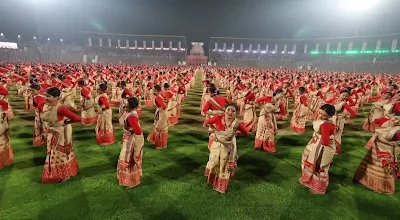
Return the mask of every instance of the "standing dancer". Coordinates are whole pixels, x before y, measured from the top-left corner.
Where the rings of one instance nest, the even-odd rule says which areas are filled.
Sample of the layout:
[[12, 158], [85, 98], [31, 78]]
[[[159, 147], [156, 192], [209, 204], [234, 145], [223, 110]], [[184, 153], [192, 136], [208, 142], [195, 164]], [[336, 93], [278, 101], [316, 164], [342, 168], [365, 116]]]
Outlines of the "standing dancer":
[[136, 111], [139, 103], [136, 97], [130, 97], [127, 101], [124, 109], [125, 109], [127, 117], [124, 121], [124, 130], [122, 146], [118, 162], [117, 172], [117, 176], [120, 185], [125, 186], [132, 188], [140, 184], [140, 180], [142, 175], [142, 163], [144, 140], [143, 134], [139, 122], [139, 117]]
[[[8, 105], [7, 116], [9, 120], [13, 118], [14, 117], [14, 113], [12, 108], [10, 104], [9, 103], [8, 99], [9, 93], [6, 87], [7, 85], [6, 83], [5, 86], [4, 86], [0, 84], [0, 100], [3, 100], [8, 103]], [[0, 83], [2, 81], [1, 77], [0, 79]]]
[[368, 101], [372, 101], [375, 100], [375, 101], [372, 105], [372, 107], [368, 116], [364, 123], [363, 128], [364, 130], [368, 130], [373, 132], [375, 131], [375, 127], [374, 120], [378, 118], [382, 118], [384, 115], [384, 111], [385, 111], [383, 107], [385, 105], [389, 102], [393, 95], [389, 92], [385, 92], [382, 96], [377, 96], [369, 98]]
[[156, 84], [153, 88], [154, 100], [153, 99], [154, 105], [158, 107], [157, 108], [155, 114], [153, 130], [152, 131], [147, 138], [148, 141], [152, 142], [155, 146], [156, 149], [162, 149], [167, 147], [168, 137], [168, 115], [167, 106], [166, 106], [160, 93], [161, 93], [161, 86]]
[[[220, 95], [215, 85], [211, 84], [208, 91], [209, 95], [210, 98], [206, 101], [202, 109], [202, 113], [206, 116], [205, 122], [208, 119], [218, 115], [223, 115], [225, 110], [225, 105], [229, 104], [230, 102], [228, 99], [223, 96]], [[212, 144], [213, 139], [215, 135], [213, 131], [213, 129], [209, 128], [209, 142], [208, 147], [210, 148]], [[203, 127], [206, 127], [205, 123]]]
[[298, 91], [299, 91], [299, 97], [297, 97], [295, 101], [295, 105], [293, 115], [290, 124], [291, 129], [296, 132], [301, 133], [305, 132], [305, 125], [306, 123], [309, 110], [308, 106], [308, 102], [307, 97], [303, 94], [305, 93], [305, 89], [304, 87], [300, 87]]
[[175, 93], [170, 90], [170, 87], [168, 83], [164, 83], [164, 85], [165, 97], [167, 102], [168, 118], [168, 124], [172, 126], [173, 126], [179, 122], [178, 117], [178, 107], [176, 97], [177, 97]]
[[206, 124], [215, 129], [215, 137], [210, 149], [210, 153], [209, 160], [206, 166], [205, 174], [208, 178], [207, 182], [213, 185], [215, 190], [221, 193], [226, 193], [230, 178], [233, 174], [237, 166], [237, 159], [236, 132], [239, 131], [245, 135], [248, 135], [248, 132], [244, 125], [236, 119], [236, 112], [239, 110], [235, 103], [229, 103], [227, 106], [223, 115], [218, 115], [206, 120]]
[[46, 91], [46, 104], [43, 110], [43, 120], [48, 124], [47, 141], [47, 155], [42, 177], [42, 183], [48, 183], [64, 181], [68, 180], [71, 177], [76, 175], [78, 171], [78, 162], [75, 155], [72, 140], [72, 128], [71, 123], [78, 122], [81, 120], [79, 116], [73, 113], [60, 103], [61, 92], [58, 88], [52, 87]]
[[81, 81], [78, 81], [78, 86], [81, 87], [81, 124], [88, 125], [95, 123], [98, 119], [98, 116], [95, 110], [95, 106], [94, 99], [91, 94], [91, 90], [89, 87], [85, 86], [85, 82], [83, 80], [79, 80]]
[[108, 96], [106, 95], [107, 91], [107, 85], [106, 83], [102, 83], [98, 85], [97, 91], [99, 95], [96, 98], [97, 109], [99, 114], [97, 122], [96, 131], [96, 139], [98, 144], [101, 145], [110, 145], [114, 143], [115, 141], [114, 131], [112, 121], [112, 110], [108, 100]]
[[[336, 152], [337, 154], [341, 153], [341, 145], [342, 135], [346, 121], [345, 114], [345, 110], [349, 113], [351, 117], [356, 117], [357, 113], [351, 108], [349, 104], [347, 104], [347, 101], [350, 95], [347, 89], [340, 92], [340, 94], [339, 99], [333, 98], [332, 99], [327, 101], [328, 104], [334, 103], [335, 110], [336, 114], [332, 117], [332, 120], [335, 126], [335, 136]], [[336, 101], [331, 101], [331, 100], [335, 100]]]
[[5, 100], [0, 100], [0, 169], [1, 169], [13, 163], [14, 157], [13, 151], [11, 147], [10, 136], [10, 131], [8, 119], [8, 114], [7, 112], [8, 108], [8, 104]]
[[249, 132], [253, 132], [256, 131], [257, 125], [256, 109], [255, 104], [255, 96], [258, 92], [258, 86], [254, 86], [253, 91], [251, 89], [251, 85], [249, 82], [247, 85], [247, 92], [243, 101], [243, 107], [241, 108], [243, 111], [243, 122], [245, 126]]
[[41, 95], [40, 92], [40, 86], [37, 84], [31, 84], [30, 87], [30, 93], [32, 94], [33, 98], [33, 106], [35, 107], [34, 132], [33, 142], [32, 146], [36, 147], [37, 146], [42, 146], [46, 144], [47, 142], [46, 127], [45, 123], [42, 118], [43, 110], [46, 101], [45, 96]]
[[[118, 117], [120, 125], [124, 126], [123, 125], [127, 115], [127, 111], [126, 113], [125, 108], [127, 106], [129, 97], [132, 97], [132, 94], [128, 88], [126, 88], [126, 81], [121, 81], [121, 87], [123, 90], [121, 96], [121, 100], [119, 108], [119, 112]], [[138, 115], [139, 117], [140, 115], [137, 108], [139, 108], [138, 106], [135, 110]]]
[[316, 194], [323, 194], [325, 193], [329, 183], [329, 169], [336, 150], [336, 146], [334, 140], [335, 125], [329, 120], [335, 113], [335, 107], [326, 103], [318, 110], [318, 119], [313, 122], [314, 132], [313, 137], [306, 147], [306, 148], [302, 156], [302, 161], [301, 165], [302, 169], [302, 175], [300, 179], [300, 183], [309, 188], [311, 193]]
[[396, 115], [389, 118], [380, 118], [375, 120], [376, 129], [375, 130], [374, 140], [372, 141], [372, 145], [367, 154], [363, 159], [356, 171], [353, 180], [376, 192], [389, 194], [393, 194], [395, 191], [395, 181], [400, 175], [400, 171], [398, 167], [398, 157], [400, 150], [400, 112], [396, 112]]
[[275, 117], [275, 112], [282, 110], [283, 106], [281, 102], [282, 94], [282, 90], [278, 90], [278, 91], [274, 93], [272, 97], [270, 96], [266, 96], [262, 98], [257, 99], [255, 102], [259, 104], [264, 103], [260, 113], [258, 121], [256, 134], [255, 139], [255, 149], [259, 149], [263, 148], [264, 151], [269, 152], [276, 152], [274, 141], [274, 137], [278, 131], [277, 125]]

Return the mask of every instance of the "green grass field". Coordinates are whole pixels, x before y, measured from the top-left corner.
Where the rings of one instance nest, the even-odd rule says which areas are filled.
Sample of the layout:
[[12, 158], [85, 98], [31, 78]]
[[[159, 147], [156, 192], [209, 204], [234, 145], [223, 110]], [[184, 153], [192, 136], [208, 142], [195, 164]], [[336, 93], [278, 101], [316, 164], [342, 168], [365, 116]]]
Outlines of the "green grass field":
[[[296, 134], [290, 130], [288, 121], [279, 123], [279, 133], [276, 138], [277, 154], [253, 150], [254, 135], [238, 138], [239, 159], [237, 172], [231, 180], [226, 194], [217, 193], [207, 184], [204, 169], [208, 159], [207, 132], [202, 126], [203, 119], [200, 115], [200, 102], [202, 90], [200, 75], [197, 75], [196, 86], [190, 91], [182, 109], [182, 114], [179, 124], [169, 129], [169, 139], [168, 148], [156, 151], [149, 142], [145, 143], [143, 163], [143, 176], [138, 187], [128, 190], [118, 185], [116, 177], [116, 168], [122, 137], [122, 130], [117, 125], [116, 113], [114, 115], [116, 144], [102, 148], [96, 144], [94, 126], [73, 125], [74, 133], [74, 145], [80, 168], [78, 175], [63, 183], [41, 185], [41, 176], [46, 153], [46, 147], [32, 147], [33, 121], [33, 113], [25, 113], [23, 99], [13, 91], [9, 99], [17, 116], [9, 122], [12, 129], [11, 138], [15, 156], [15, 164], [0, 170], [0, 220], [35, 219], [162, 219], [205, 219], [209, 220], [242, 219], [337, 219], [343, 220], [354, 219], [400, 219], [400, 190], [393, 195], [379, 194], [352, 183], [353, 174], [367, 151], [364, 146], [372, 134], [362, 131], [362, 123], [368, 112], [368, 106], [360, 110], [358, 118], [346, 125], [343, 137], [343, 153], [336, 156], [330, 170], [330, 183], [326, 195], [313, 195], [297, 181], [301, 174], [300, 163], [301, 155], [312, 134], [311, 123], [307, 127], [307, 132], [301, 135]], [[154, 109], [144, 109], [140, 120], [146, 138], [152, 128]]]

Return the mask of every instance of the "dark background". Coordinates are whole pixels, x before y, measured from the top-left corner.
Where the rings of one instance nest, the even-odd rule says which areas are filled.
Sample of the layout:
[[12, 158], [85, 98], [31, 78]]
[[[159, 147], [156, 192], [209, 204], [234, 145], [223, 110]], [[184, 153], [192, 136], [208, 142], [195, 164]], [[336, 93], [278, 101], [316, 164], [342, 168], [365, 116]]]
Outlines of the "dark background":
[[377, 6], [365, 13], [359, 13], [343, 10], [338, 4], [338, 0], [241, 0], [220, 0], [97, 0], [0, 0], [0, 30], [9, 40], [16, 40], [18, 33], [24, 38], [31, 38], [35, 36], [41, 39], [51, 38], [58, 39], [62, 38], [67, 42], [74, 41], [83, 43], [82, 30], [89, 31], [146, 35], [182, 35], [187, 36], [187, 41], [203, 41], [207, 44], [209, 37], [218, 36], [252, 38], [302, 38], [354, 36], [356, 27], [359, 26], [359, 35], [369, 35], [393, 33], [400, 32], [400, 17], [398, 13], [400, 6], [400, 0], [384, 0]]

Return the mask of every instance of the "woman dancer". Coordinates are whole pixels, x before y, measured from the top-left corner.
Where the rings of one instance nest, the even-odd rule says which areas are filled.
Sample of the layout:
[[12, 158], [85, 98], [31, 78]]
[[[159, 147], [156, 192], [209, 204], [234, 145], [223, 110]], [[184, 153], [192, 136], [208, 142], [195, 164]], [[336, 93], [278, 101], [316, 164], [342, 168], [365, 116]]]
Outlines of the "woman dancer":
[[168, 137], [168, 115], [167, 106], [166, 106], [160, 93], [161, 93], [161, 86], [156, 84], [153, 88], [154, 100], [153, 99], [154, 105], [158, 107], [157, 108], [155, 114], [153, 130], [152, 131], [147, 138], [148, 141], [152, 142], [155, 146], [156, 149], [162, 149], [167, 147]]
[[318, 112], [318, 119], [313, 122], [314, 133], [313, 137], [306, 147], [306, 148], [302, 156], [302, 161], [301, 165], [302, 169], [302, 175], [300, 179], [300, 183], [309, 188], [311, 193], [316, 194], [323, 194], [325, 193], [329, 183], [329, 169], [336, 150], [336, 146], [334, 140], [335, 125], [333, 123], [330, 119], [335, 113], [335, 107], [328, 104], [326, 104], [321, 106]]
[[46, 104], [43, 110], [43, 121], [47, 123], [48, 127], [47, 138], [47, 155], [42, 177], [42, 183], [48, 183], [64, 181], [68, 180], [71, 177], [76, 175], [78, 171], [78, 162], [75, 155], [72, 140], [72, 128], [71, 123], [78, 122], [81, 120], [79, 116], [73, 113], [60, 103], [61, 90], [53, 86], [46, 91]]
[[175, 93], [170, 90], [170, 87], [168, 83], [164, 83], [164, 87], [165, 95], [167, 103], [168, 115], [168, 124], [172, 126], [173, 126], [179, 122], [178, 115], [178, 106], [176, 98], [177, 96]]
[[274, 93], [272, 97], [270, 96], [266, 96], [262, 98], [257, 99], [256, 102], [257, 104], [265, 103], [262, 108], [259, 117], [257, 126], [257, 130], [255, 138], [255, 149], [259, 149], [263, 148], [264, 151], [269, 152], [276, 152], [274, 141], [274, 137], [278, 131], [277, 125], [275, 117], [275, 112], [282, 110], [284, 106], [283, 106], [281, 102], [282, 94], [282, 90], [279, 90]]
[[111, 106], [120, 106], [121, 102], [121, 96], [126, 86], [126, 81], [124, 87], [123, 88], [121, 82], [123, 81], [119, 82], [115, 85], [113, 87], [113, 91], [112, 93], [113, 95], [110, 102]]
[[374, 123], [375, 119], [380, 118], [384, 116], [384, 111], [385, 111], [383, 107], [384, 105], [388, 104], [393, 95], [389, 92], [385, 92], [382, 96], [377, 96], [369, 98], [368, 101], [370, 101], [375, 100], [375, 101], [372, 105], [372, 107], [368, 116], [364, 123], [363, 128], [364, 130], [368, 130], [374, 132], [375, 130], [375, 125]]
[[43, 114], [43, 108], [45, 104], [46, 100], [44, 95], [40, 94], [40, 86], [37, 84], [31, 84], [30, 87], [30, 93], [32, 94], [33, 100], [33, 106], [35, 107], [34, 132], [33, 142], [32, 146], [36, 147], [37, 146], [42, 146], [46, 144], [47, 142], [46, 127], [45, 123], [42, 118]]
[[14, 158], [13, 151], [11, 147], [10, 138], [10, 131], [8, 119], [8, 114], [7, 112], [8, 108], [8, 104], [5, 100], [0, 100], [0, 169], [1, 169], [13, 163]]
[[305, 125], [307, 121], [307, 117], [309, 110], [307, 97], [303, 94], [305, 93], [305, 89], [304, 87], [300, 87], [298, 91], [299, 92], [299, 96], [295, 101], [295, 105], [293, 115], [290, 124], [291, 129], [296, 132], [301, 133], [305, 132]]
[[248, 135], [248, 132], [244, 125], [236, 119], [236, 113], [239, 109], [235, 103], [231, 103], [226, 106], [225, 111], [223, 115], [218, 115], [206, 120], [206, 124], [215, 129], [215, 137], [210, 150], [209, 160], [206, 166], [205, 174], [208, 178], [207, 182], [213, 185], [215, 190], [221, 193], [226, 193], [230, 178], [233, 174], [237, 166], [236, 162], [237, 160], [236, 132], [239, 131], [245, 135]]
[[243, 111], [243, 122], [245, 126], [249, 132], [253, 132], [256, 131], [257, 125], [256, 109], [255, 104], [255, 96], [258, 92], [258, 86], [254, 86], [253, 91], [251, 89], [251, 85], [249, 82], [247, 85], [247, 92], [245, 97], [243, 101], [243, 107], [241, 108]]
[[97, 91], [99, 95], [96, 98], [96, 102], [99, 115], [98, 117], [96, 129], [96, 139], [98, 144], [101, 145], [110, 145], [114, 143], [115, 141], [114, 131], [112, 121], [112, 110], [110, 105], [108, 101], [108, 96], [106, 95], [107, 91], [107, 85], [106, 83], [102, 83], [98, 85]]
[[139, 103], [136, 97], [130, 97], [127, 101], [124, 109], [127, 117], [124, 121], [124, 130], [122, 146], [118, 162], [117, 172], [117, 176], [120, 185], [125, 186], [132, 188], [140, 184], [140, 180], [142, 175], [142, 161], [144, 141], [142, 130], [139, 123], [139, 117], [136, 111]]
[[83, 80], [79, 80], [81, 81], [78, 81], [78, 86], [81, 87], [81, 124], [88, 125], [95, 123], [98, 119], [98, 116], [95, 110], [95, 106], [94, 99], [91, 94], [91, 90], [89, 87], [85, 86], [85, 82]]
[[355, 181], [376, 192], [389, 194], [393, 194], [395, 191], [395, 180], [400, 176], [400, 172], [398, 166], [398, 158], [400, 150], [400, 112], [397, 112], [396, 115], [389, 118], [376, 119], [375, 122], [376, 127], [375, 131], [374, 140], [370, 143], [373, 143], [367, 154], [363, 159], [356, 172], [353, 178]]

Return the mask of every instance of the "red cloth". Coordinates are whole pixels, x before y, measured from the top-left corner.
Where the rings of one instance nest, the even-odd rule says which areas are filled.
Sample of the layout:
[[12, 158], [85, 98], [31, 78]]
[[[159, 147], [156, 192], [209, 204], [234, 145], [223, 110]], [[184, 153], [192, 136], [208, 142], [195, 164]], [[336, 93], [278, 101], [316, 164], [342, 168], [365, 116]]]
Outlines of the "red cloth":
[[82, 87], [81, 92], [82, 96], [87, 99], [91, 98], [90, 97], [90, 90], [86, 87]]
[[166, 109], [166, 106], [164, 102], [162, 97], [160, 96], [162, 95], [157, 95], [159, 96], [155, 97], [155, 102], [157, 107], [161, 107], [162, 109]]
[[2, 85], [0, 85], [0, 95], [7, 96], [9, 95], [9, 93], [7, 89]]
[[173, 92], [172, 93], [169, 89], [168, 91], [166, 91], [165, 95], [167, 103], [168, 101], [169, 103], [169, 101], [173, 96], [174, 95]]
[[43, 108], [45, 104], [45, 98], [42, 96], [37, 95], [37, 97], [36, 95], [33, 99], [33, 105], [38, 108], [39, 112], [43, 112]]
[[341, 111], [342, 113], [345, 108], [348, 112], [349, 112], [351, 117], [356, 117], [357, 115], [357, 114], [346, 102], [343, 106], [342, 110]]
[[139, 120], [138, 117], [135, 116], [131, 116], [127, 118], [127, 121], [128, 123], [132, 128], [135, 134], [138, 135], [142, 134], [142, 129], [139, 124]]
[[255, 101], [255, 96], [253, 92], [252, 91], [248, 91], [248, 92], [244, 100], [244, 103], [247, 103], [249, 101]]
[[105, 96], [101, 96], [99, 99], [99, 105], [104, 105], [105, 109], [109, 109], [110, 107], [110, 105], [107, 98]]
[[400, 102], [399, 102], [395, 104], [392, 109], [392, 113], [395, 113], [400, 112]]
[[266, 97], [259, 98], [255, 101], [258, 103], [270, 103], [271, 102], [273, 97], [269, 96], [264, 96]]
[[391, 120], [388, 118], [382, 117], [384, 118], [378, 118], [374, 120], [374, 124], [379, 127], [381, 127], [385, 122]]
[[[206, 124], [215, 124], [216, 131], [217, 130], [224, 130], [227, 128], [223, 125], [222, 120], [224, 116], [222, 115], [218, 115], [206, 120], [205, 123]], [[238, 130], [245, 135], [248, 135], [249, 132], [243, 124], [244, 123], [239, 123]]]
[[3, 100], [0, 100], [0, 105], [2, 109], [2, 111], [7, 111], [9, 106], [7, 102]]
[[61, 107], [60, 107], [57, 113], [58, 115], [58, 121], [60, 121], [64, 120], [64, 117], [66, 117], [70, 119], [72, 123], [73, 122], [77, 122], [81, 121], [81, 117], [77, 115], [76, 114], [69, 110], [64, 106], [63, 106]]
[[132, 97], [132, 94], [128, 88], [125, 88], [123, 91], [122, 96], [128, 97]]
[[320, 126], [321, 133], [321, 139], [322, 145], [327, 146], [330, 144], [330, 136], [333, 135], [334, 135], [335, 129], [335, 125], [331, 123], [325, 123]]
[[[217, 97], [213, 97], [213, 98], [219, 105], [220, 106], [224, 109], [225, 105], [230, 103], [230, 101], [226, 98], [223, 96], [215, 96]], [[206, 112], [210, 109], [213, 110], [220, 110], [213, 104], [208, 100], [207, 101], [203, 107], [202, 111], [205, 113]]]
[[303, 105], [308, 106], [308, 104], [307, 97], [303, 95], [301, 95], [300, 100], [300, 101]]

